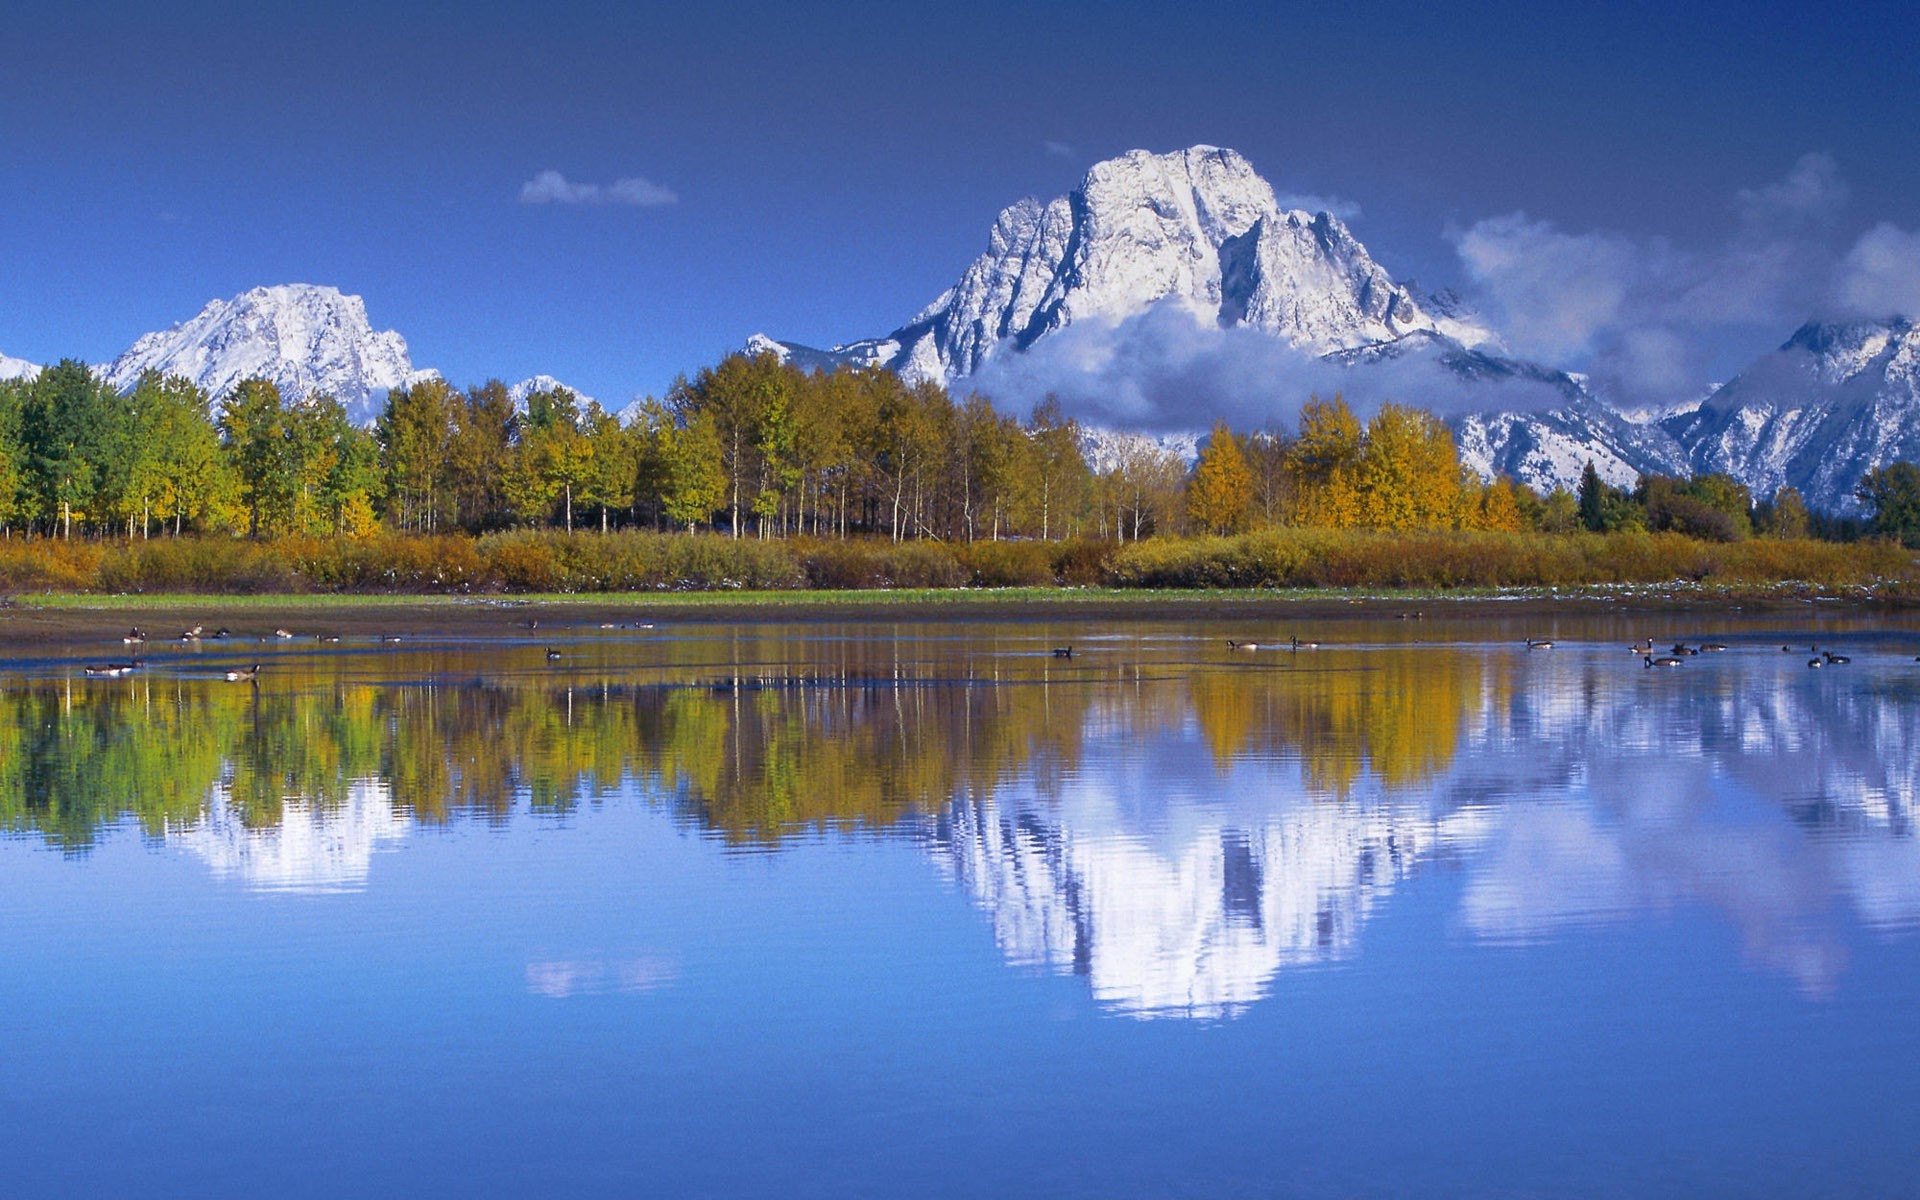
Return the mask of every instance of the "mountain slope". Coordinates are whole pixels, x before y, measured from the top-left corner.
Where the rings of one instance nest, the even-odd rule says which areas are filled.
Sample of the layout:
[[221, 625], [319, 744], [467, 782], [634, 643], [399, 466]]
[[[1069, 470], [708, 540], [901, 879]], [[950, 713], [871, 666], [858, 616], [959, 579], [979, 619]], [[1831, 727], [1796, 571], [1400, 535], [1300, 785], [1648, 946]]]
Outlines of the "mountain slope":
[[37, 364], [0, 353], [0, 381], [19, 379], [36, 379], [42, 368]]
[[1920, 329], [1906, 319], [1806, 324], [1776, 351], [1764, 356], [1708, 397], [1696, 410], [1665, 421], [1666, 431], [1687, 447], [1687, 462], [1692, 471], [1723, 471], [1746, 483], [1757, 497], [1768, 497], [1781, 486], [1794, 486], [1814, 508], [1844, 512], [1858, 510], [1853, 491], [1863, 473], [1897, 460], [1920, 460]]
[[272, 381], [291, 399], [325, 391], [340, 400], [355, 421], [371, 421], [389, 390], [432, 372], [415, 372], [404, 340], [398, 332], [372, 330], [362, 298], [322, 286], [292, 284], [257, 288], [228, 300], [213, 300], [193, 318], [168, 330], [144, 335], [103, 370], [107, 382], [121, 390], [130, 389], [148, 368], [186, 377], [217, 400], [246, 378], [263, 377]]

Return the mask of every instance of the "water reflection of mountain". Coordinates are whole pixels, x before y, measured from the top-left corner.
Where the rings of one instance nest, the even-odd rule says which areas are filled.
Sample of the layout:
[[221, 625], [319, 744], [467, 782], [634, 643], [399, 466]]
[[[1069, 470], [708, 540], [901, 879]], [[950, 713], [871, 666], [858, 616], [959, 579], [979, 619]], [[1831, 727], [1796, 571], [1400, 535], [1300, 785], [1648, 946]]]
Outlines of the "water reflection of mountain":
[[0, 829], [27, 832], [78, 855], [115, 823], [187, 846], [218, 871], [271, 887], [357, 887], [375, 852], [420, 825], [549, 811], [636, 793], [726, 845], [776, 849], [795, 834], [842, 827], [917, 838], [982, 907], [1009, 959], [1084, 974], [1096, 998], [1116, 1011], [1224, 1016], [1256, 1000], [1284, 970], [1359, 955], [1368, 922], [1419, 867], [1440, 858], [1458, 867], [1460, 927], [1476, 938], [1523, 941], [1684, 905], [1720, 913], [1751, 960], [1819, 994], [1841, 977], [1848, 925], [1920, 926], [1920, 862], [1912, 812], [1920, 775], [1920, 680], [1890, 665], [1815, 672], [1761, 651], [1735, 652], [1667, 673], [1642, 670], [1622, 653], [1565, 649], [1546, 657], [1499, 650], [1399, 647], [1214, 665], [1183, 650], [1121, 668], [1027, 658], [925, 668], [846, 661], [789, 683], [586, 680], [390, 686], [317, 677], [249, 689], [161, 677], [97, 688], [45, 683], [0, 692]]
[[1612, 662], [1567, 658], [1519, 685], [1490, 662], [1463, 716], [1434, 715], [1458, 734], [1446, 760], [1417, 782], [1397, 781], [1351, 750], [1332, 792], [1311, 748], [1269, 740], [1275, 729], [1243, 724], [1211, 779], [1190, 770], [1194, 737], [1219, 744], [1200, 724], [1165, 733], [1147, 750], [1134, 738], [1088, 739], [1076, 776], [1054, 790], [956, 801], [935, 821], [935, 856], [986, 910], [1008, 958], [1079, 973], [1102, 1002], [1132, 1014], [1226, 1015], [1258, 998], [1282, 969], [1353, 955], [1365, 921], [1399, 879], [1440, 855], [1463, 864], [1462, 922], [1477, 937], [1521, 941], [1687, 905], [1715, 911], [1737, 931], [1746, 958], [1818, 995], [1833, 989], [1845, 962], [1845, 917], [1872, 926], [1920, 925], [1920, 848], [1912, 829], [1920, 730], [1920, 698], [1911, 683], [1809, 677], [1768, 664], [1717, 663], [1683, 681], [1646, 677]]
[[409, 817], [396, 809], [385, 783], [377, 780], [355, 780], [340, 803], [319, 805], [296, 799], [286, 805], [277, 821], [265, 827], [250, 826], [233, 800], [227, 780], [215, 788], [204, 813], [196, 820], [168, 832], [167, 841], [205, 860], [216, 876], [236, 878], [260, 890], [307, 892], [351, 891], [365, 884], [375, 852], [403, 841], [411, 825]]
[[1075, 816], [1049, 804], [976, 801], [952, 804], [936, 821], [935, 856], [989, 911], [1000, 947], [1015, 963], [1042, 964], [1083, 975], [1101, 1003], [1135, 1015], [1230, 1016], [1259, 998], [1282, 967], [1327, 961], [1351, 954], [1374, 903], [1421, 860], [1456, 842], [1472, 821], [1440, 821], [1416, 805], [1297, 803], [1263, 821], [1239, 824], [1203, 817], [1172, 839], [1086, 813], [1099, 805], [1098, 786], [1067, 801]]

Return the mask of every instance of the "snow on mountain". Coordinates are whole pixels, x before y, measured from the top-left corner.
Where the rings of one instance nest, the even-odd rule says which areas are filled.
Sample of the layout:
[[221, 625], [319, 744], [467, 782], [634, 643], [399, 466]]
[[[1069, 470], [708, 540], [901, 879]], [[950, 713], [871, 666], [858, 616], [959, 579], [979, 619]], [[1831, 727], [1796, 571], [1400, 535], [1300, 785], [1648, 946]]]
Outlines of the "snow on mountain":
[[1906, 319], [1806, 324], [1776, 351], [1764, 356], [1712, 394], [1694, 411], [1667, 419], [1664, 429], [1686, 446], [1691, 470], [1727, 472], [1764, 499], [1783, 486], [1794, 486], [1814, 508], [1842, 512], [1859, 510], [1853, 491], [1864, 472], [1899, 460], [1920, 461], [1920, 329]]
[[524, 410], [528, 397], [536, 392], [551, 392], [563, 390], [573, 393], [582, 409], [595, 399], [582, 393], [550, 375], [538, 374], [510, 386], [507, 392], [517, 410]]
[[[1563, 372], [1507, 357], [1498, 337], [1451, 290], [1429, 294], [1394, 280], [1336, 216], [1281, 208], [1270, 185], [1234, 151], [1199, 146], [1162, 156], [1139, 151], [1095, 165], [1075, 192], [1045, 203], [1027, 198], [1002, 211], [990, 231], [987, 251], [964, 271], [959, 281], [912, 320], [888, 336], [819, 349], [755, 334], [746, 346], [808, 370], [877, 365], [958, 386], [993, 357], [1023, 351], [1076, 321], [1119, 321], [1170, 298], [1222, 329], [1245, 328], [1270, 334], [1312, 359], [1359, 372], [1381, 367], [1370, 380], [1417, 404], [1423, 388], [1483, 397], [1490, 412], [1456, 419], [1467, 464], [1486, 478], [1504, 472], [1540, 488], [1576, 483], [1589, 456], [1611, 481], [1630, 485], [1642, 470], [1672, 470], [1684, 457], [1663, 430], [1627, 421], [1592, 399], [1581, 382]], [[1098, 425], [1086, 431], [1090, 452], [1104, 461], [1144, 436]], [[1201, 434], [1196, 429], [1160, 441], [1190, 462]]]
[[364, 887], [375, 855], [403, 840], [413, 822], [394, 802], [387, 783], [374, 779], [353, 779], [341, 804], [324, 804], [302, 797], [289, 798], [277, 823], [258, 829], [239, 811], [230, 794], [230, 781], [217, 782], [200, 821], [169, 829], [167, 841], [202, 858], [218, 878], [234, 878], [259, 891], [326, 893], [356, 891]]
[[1097, 474], [1102, 474], [1146, 453], [1169, 456], [1184, 466], [1191, 466], [1198, 458], [1202, 434], [1184, 433], [1152, 435], [1084, 423], [1079, 425], [1079, 447], [1090, 468]]
[[1200, 145], [1167, 155], [1138, 151], [1094, 165], [1077, 190], [1044, 203], [1028, 197], [1002, 211], [990, 231], [987, 251], [963, 272], [958, 282], [913, 319], [887, 337], [850, 343], [822, 351], [757, 335], [749, 343], [806, 366], [885, 365], [911, 378], [956, 383], [996, 354], [1025, 349], [1047, 334], [1087, 318], [1119, 319], [1172, 296], [1206, 311], [1219, 326], [1259, 328], [1314, 356], [1381, 343], [1418, 331], [1444, 336], [1469, 349], [1498, 343], [1452, 296], [1425, 297], [1391, 279], [1335, 215], [1283, 209], [1269, 184], [1235, 151]]
[[435, 372], [414, 370], [404, 339], [397, 332], [372, 330], [363, 298], [323, 286], [291, 284], [257, 288], [228, 300], [214, 300], [190, 320], [165, 331], [144, 335], [103, 370], [106, 382], [123, 391], [131, 388], [148, 368], [186, 377], [218, 400], [245, 378], [264, 377], [274, 382], [288, 399], [325, 392], [339, 399], [355, 421], [372, 421], [389, 390], [435, 376]]
[[0, 381], [20, 379], [36, 379], [42, 368], [37, 364], [0, 353]]

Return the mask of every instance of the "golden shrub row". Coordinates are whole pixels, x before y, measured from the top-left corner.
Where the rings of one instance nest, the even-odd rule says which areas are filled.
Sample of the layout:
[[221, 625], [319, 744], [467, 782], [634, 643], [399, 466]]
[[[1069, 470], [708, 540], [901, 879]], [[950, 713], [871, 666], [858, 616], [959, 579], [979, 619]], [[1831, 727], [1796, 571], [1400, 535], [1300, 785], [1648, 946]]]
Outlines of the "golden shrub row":
[[131, 541], [0, 540], [0, 592], [425, 593], [669, 591], [826, 588], [845, 589], [1099, 585], [1129, 588], [1422, 588], [1578, 586], [1679, 581], [1739, 585], [1799, 581], [1825, 587], [1878, 584], [1904, 591], [1920, 588], [1920, 572], [1911, 553], [1890, 542], [1837, 543], [1762, 538], [1721, 545], [1669, 533], [1565, 534], [1440, 531], [1394, 532], [1290, 528], [1226, 537], [1162, 538], [1122, 545], [1092, 540], [956, 543], [876, 540], [763, 540], [641, 532], [575, 533], [520, 531], [483, 536], [382, 534], [350, 539], [293, 536], [257, 541], [214, 536]]

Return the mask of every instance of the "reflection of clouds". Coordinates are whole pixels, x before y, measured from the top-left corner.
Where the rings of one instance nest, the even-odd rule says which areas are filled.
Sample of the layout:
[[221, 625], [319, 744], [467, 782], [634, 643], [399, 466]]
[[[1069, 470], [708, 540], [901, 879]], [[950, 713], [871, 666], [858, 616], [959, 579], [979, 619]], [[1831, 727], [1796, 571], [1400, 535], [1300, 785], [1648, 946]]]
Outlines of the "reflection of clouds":
[[1497, 833], [1473, 863], [1462, 903], [1465, 926], [1482, 937], [1526, 940], [1690, 904], [1714, 910], [1738, 931], [1748, 962], [1790, 977], [1808, 995], [1831, 994], [1845, 966], [1845, 913], [1866, 925], [1886, 927], [1920, 924], [1920, 859], [1912, 829], [1920, 707], [1913, 694], [1883, 691], [1861, 676], [1826, 679], [1734, 659], [1682, 687], [1612, 683], [1592, 687], [1590, 711], [1578, 718], [1541, 721], [1526, 738], [1489, 737], [1445, 789], [1470, 795], [1490, 771], [1564, 771], [1564, 785], [1502, 806]]
[[1479, 939], [1529, 941], [1693, 906], [1718, 914], [1736, 933], [1748, 963], [1791, 979], [1808, 996], [1831, 994], [1847, 964], [1846, 921], [1882, 928], [1920, 927], [1920, 853], [1912, 817], [1920, 765], [1920, 694], [1877, 688], [1865, 673], [1822, 680], [1737, 655], [1654, 680], [1608, 659], [1569, 656], [1516, 691], [1485, 685], [1450, 764], [1414, 788], [1387, 789], [1371, 778], [1339, 799], [1317, 798], [1283, 745], [1212, 767], [1192, 721], [1148, 731], [1093, 713], [1076, 769], [1036, 794], [955, 802], [937, 819], [935, 856], [989, 914], [1007, 957], [1083, 974], [1098, 1001], [1137, 1015], [1229, 1016], [1259, 998], [1282, 968], [1349, 958], [1378, 902], [1421, 862], [1443, 855], [1464, 863], [1461, 923]]
[[276, 824], [269, 827], [248, 827], [235, 809], [225, 780], [215, 785], [202, 820], [169, 832], [166, 840], [204, 858], [218, 878], [238, 878], [258, 890], [319, 893], [357, 890], [365, 885], [375, 851], [403, 840], [412, 825], [410, 818], [395, 808], [387, 783], [372, 778], [351, 781], [343, 802], [319, 804], [298, 797], [288, 799]]
[[664, 957], [639, 957], [624, 960], [574, 959], [537, 960], [526, 963], [525, 976], [528, 989], [534, 995], [556, 999], [585, 995], [636, 994], [667, 986], [678, 980], [679, 968], [675, 961]]

